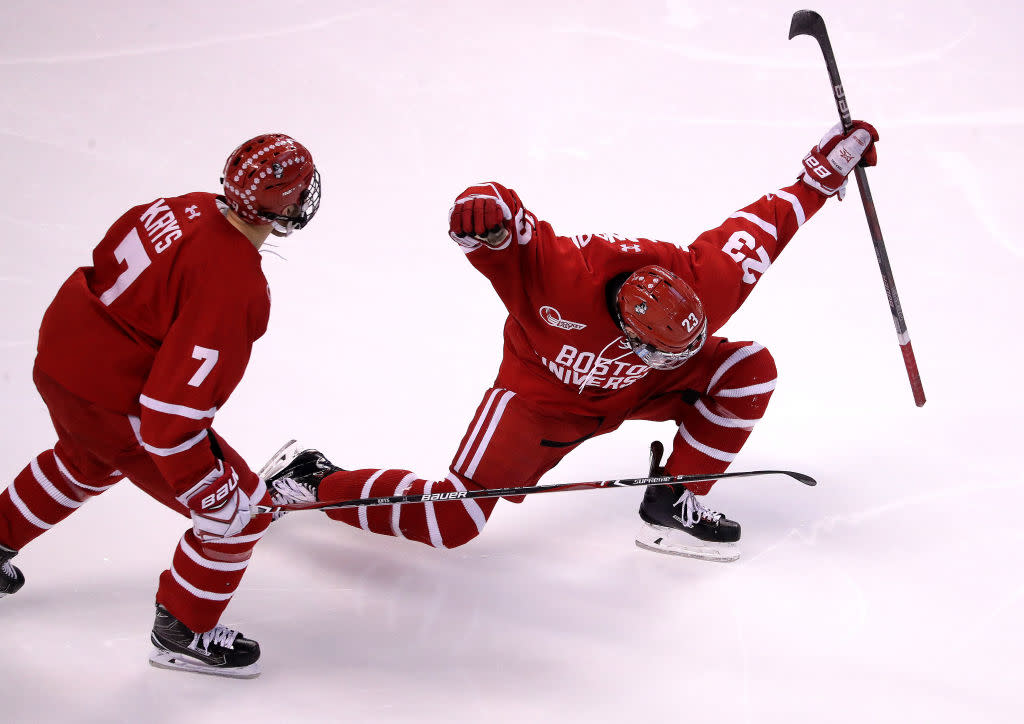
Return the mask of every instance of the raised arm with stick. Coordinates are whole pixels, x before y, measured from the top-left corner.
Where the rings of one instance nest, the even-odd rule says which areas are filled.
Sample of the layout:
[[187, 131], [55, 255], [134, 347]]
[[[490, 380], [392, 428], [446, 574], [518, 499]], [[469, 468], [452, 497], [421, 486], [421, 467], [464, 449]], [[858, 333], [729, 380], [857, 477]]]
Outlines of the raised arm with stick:
[[[864, 168], [859, 165], [855, 170], [855, 174], [894, 323], [916, 405], [923, 406], [926, 400], [922, 384], [881, 231], [875, 207]], [[801, 10], [794, 13], [789, 33], [790, 40], [799, 35], [809, 35], [818, 42], [825, 60], [837, 107], [844, 131], [853, 130], [853, 122], [824, 21], [817, 12], [810, 10]]]

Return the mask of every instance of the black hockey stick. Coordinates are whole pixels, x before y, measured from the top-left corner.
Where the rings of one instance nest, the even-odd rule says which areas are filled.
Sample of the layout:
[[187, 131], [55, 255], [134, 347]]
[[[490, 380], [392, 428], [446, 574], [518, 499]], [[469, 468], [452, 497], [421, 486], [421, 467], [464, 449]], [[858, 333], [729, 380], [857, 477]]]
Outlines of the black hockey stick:
[[[873, 200], [864, 168], [858, 165], [855, 174], [880, 270], [915, 402], [918, 407], [923, 406], [926, 401], [922, 383], [898, 295]], [[818, 42], [825, 60], [837, 107], [844, 130], [852, 130], [852, 119], [824, 21], [816, 11], [800, 10], [793, 14], [789, 35], [789, 40], [801, 34], [811, 36]]]
[[635, 478], [562, 484], [552, 484], [421, 494], [310, 503], [301, 503], [276, 506], [257, 505], [252, 507], [251, 514], [259, 514], [305, 510], [332, 510], [345, 508], [435, 502], [481, 498], [528, 495], [532, 494], [621, 487], [694, 483], [736, 477], [746, 477], [768, 475], [786, 475], [808, 486], [815, 486], [818, 482], [808, 475], [796, 472], [780, 470], [758, 470], [719, 473]]

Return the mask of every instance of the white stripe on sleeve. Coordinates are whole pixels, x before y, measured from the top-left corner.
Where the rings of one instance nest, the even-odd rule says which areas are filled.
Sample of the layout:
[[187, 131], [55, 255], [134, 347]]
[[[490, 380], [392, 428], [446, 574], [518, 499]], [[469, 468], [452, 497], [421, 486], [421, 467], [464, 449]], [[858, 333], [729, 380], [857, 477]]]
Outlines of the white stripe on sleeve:
[[207, 430], [202, 430], [195, 435], [176, 446], [171, 448], [160, 448], [149, 444], [144, 441], [141, 436], [141, 422], [139, 418], [134, 416], [129, 416], [129, 420], [133, 430], [139, 443], [144, 449], [152, 454], [162, 457], [167, 457], [190, 449], [207, 437]]
[[798, 228], [804, 224], [806, 220], [806, 216], [798, 197], [784, 190], [778, 190], [775, 195], [791, 204], [795, 215], [798, 226]]
[[778, 238], [777, 230], [774, 225], [749, 212], [737, 211], [729, 217], [732, 218], [739, 218], [744, 219], [754, 224], [776, 239]]
[[200, 410], [186, 406], [169, 403], [154, 399], [145, 395], [140, 395], [139, 401], [142, 406], [155, 411], [179, 416], [197, 420], [214, 417], [217, 411], [217, 407], [213, 407], [206, 410]]

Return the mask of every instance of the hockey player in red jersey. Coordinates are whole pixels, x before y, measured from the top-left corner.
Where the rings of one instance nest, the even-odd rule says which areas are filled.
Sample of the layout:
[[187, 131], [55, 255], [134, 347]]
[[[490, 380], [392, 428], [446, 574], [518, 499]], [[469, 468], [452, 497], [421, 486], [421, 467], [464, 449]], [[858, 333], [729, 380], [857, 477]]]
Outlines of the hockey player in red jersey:
[[[833, 195], [845, 193], [846, 177], [858, 163], [874, 165], [877, 134], [870, 125], [859, 121], [848, 134], [836, 125], [803, 160], [803, 172], [794, 184], [765, 195], [686, 245], [611, 235], [560, 236], [526, 209], [515, 192], [495, 182], [473, 186], [459, 195], [450, 213], [450, 237], [462, 247], [470, 263], [488, 278], [509, 312], [504, 331], [504, 356], [494, 385], [485, 394], [444, 479], [429, 481], [405, 470], [339, 470], [316, 450], [283, 449], [265, 469], [277, 502], [383, 497], [531, 485], [586, 439], [612, 431], [627, 419], [671, 421], [677, 426], [665, 474], [723, 473], [742, 448], [756, 422], [762, 417], [776, 384], [776, 367], [769, 351], [754, 341], [734, 341], [714, 335], [746, 299], [797, 231]], [[741, 527], [702, 502], [713, 483], [648, 487], [639, 511], [645, 528], [637, 544], [654, 550], [713, 560], [735, 560]], [[438, 547], [456, 547], [478, 535], [495, 505], [495, 498], [339, 509], [328, 516], [372, 532], [407, 538]]]
[[281, 237], [305, 226], [318, 210], [320, 178], [308, 149], [284, 134], [264, 134], [243, 143], [229, 157], [223, 171], [223, 196], [202, 192], [162, 198], [132, 208], [118, 219], [93, 251], [93, 265], [77, 269], [62, 286], [42, 319], [33, 379], [51, 415], [58, 442], [31, 461], [0, 496], [0, 597], [17, 592], [26, 579], [10, 560], [24, 546], [125, 477], [155, 499], [192, 520], [158, 583], [151, 663], [158, 666], [245, 677], [258, 675], [259, 644], [217, 623], [243, 576], [253, 548], [269, 524], [268, 516], [250, 516], [250, 505], [269, 501], [266, 485], [210, 425], [243, 376], [253, 343], [265, 333], [271, 307], [259, 249], [271, 233]]

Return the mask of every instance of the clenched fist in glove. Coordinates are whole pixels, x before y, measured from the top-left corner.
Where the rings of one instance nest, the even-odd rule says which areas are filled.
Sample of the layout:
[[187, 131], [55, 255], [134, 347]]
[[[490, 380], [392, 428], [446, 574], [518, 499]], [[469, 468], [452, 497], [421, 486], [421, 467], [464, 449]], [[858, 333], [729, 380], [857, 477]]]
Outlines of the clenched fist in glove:
[[227, 462], [219, 461], [218, 466], [194, 486], [177, 498], [184, 505], [190, 509], [195, 534], [200, 540], [207, 541], [233, 536], [242, 530], [251, 520], [249, 496], [240, 489], [238, 475]]
[[876, 164], [877, 160], [874, 143], [880, 139], [874, 127], [864, 121], [853, 121], [853, 128], [848, 132], [844, 132], [841, 123], [833, 126], [803, 160], [804, 171], [800, 179], [826, 196], [838, 194], [840, 199], [845, 196], [847, 177], [857, 165], [872, 166]]
[[457, 199], [450, 212], [450, 234], [456, 241], [470, 237], [490, 247], [500, 247], [507, 239], [512, 228], [513, 215], [509, 207], [500, 197], [476, 194], [465, 194]]

